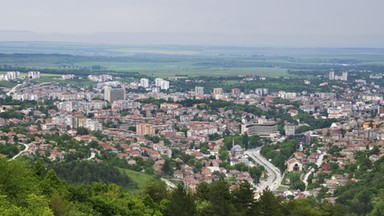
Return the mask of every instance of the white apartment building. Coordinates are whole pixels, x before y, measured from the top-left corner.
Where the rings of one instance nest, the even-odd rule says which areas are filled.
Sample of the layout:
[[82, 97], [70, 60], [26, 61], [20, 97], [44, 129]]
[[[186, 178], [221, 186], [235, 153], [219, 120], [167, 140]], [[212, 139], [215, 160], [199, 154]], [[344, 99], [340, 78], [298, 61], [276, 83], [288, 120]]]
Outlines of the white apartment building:
[[27, 77], [30, 79], [39, 79], [40, 77], [40, 71], [29, 71]]
[[140, 86], [144, 88], [148, 88], [149, 86], [149, 79], [143, 78], [141, 78], [140, 81]]

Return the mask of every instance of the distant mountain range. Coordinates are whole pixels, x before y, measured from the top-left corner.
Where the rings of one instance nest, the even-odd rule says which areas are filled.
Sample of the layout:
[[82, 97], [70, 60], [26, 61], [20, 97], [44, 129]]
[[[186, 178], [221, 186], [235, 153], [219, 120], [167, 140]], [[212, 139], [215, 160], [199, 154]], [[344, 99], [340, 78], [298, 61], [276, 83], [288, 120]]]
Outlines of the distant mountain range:
[[93, 43], [115, 44], [136, 45], [182, 45], [227, 46], [247, 46], [270, 47], [356, 47], [379, 48], [384, 48], [384, 36], [380, 35], [358, 35], [340, 36], [324, 35], [320, 36], [312, 35], [252, 35], [230, 34], [202, 33], [136, 33], [114, 32], [104, 32], [88, 34], [74, 34], [52, 33], [39, 33], [28, 31], [0, 31], [0, 41], [35, 41], [58, 42]]

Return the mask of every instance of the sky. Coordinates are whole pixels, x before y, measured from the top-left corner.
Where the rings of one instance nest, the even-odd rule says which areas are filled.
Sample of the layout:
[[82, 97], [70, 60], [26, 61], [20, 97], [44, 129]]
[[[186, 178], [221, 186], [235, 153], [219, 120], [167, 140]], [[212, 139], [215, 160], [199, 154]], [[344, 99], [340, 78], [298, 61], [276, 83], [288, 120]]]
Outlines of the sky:
[[205, 34], [250, 35], [328, 36], [362, 36], [370, 35], [379, 36], [384, 35], [383, 21], [384, 17], [382, 10], [384, 6], [384, 0], [232, 0], [32, 0], [12, 0], [1, 3], [2, 11], [0, 15], [0, 31], [30, 31], [38, 33], [87, 34], [103, 32], [148, 33], [171, 33], [184, 34], [188, 33]]

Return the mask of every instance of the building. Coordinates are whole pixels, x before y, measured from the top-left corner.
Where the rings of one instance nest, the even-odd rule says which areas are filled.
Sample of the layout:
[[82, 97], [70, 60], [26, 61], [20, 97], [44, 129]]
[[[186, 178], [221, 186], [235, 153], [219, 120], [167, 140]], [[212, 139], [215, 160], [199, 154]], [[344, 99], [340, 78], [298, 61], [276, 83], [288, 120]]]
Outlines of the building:
[[168, 90], [170, 85], [170, 82], [165, 80], [161, 78], [156, 78], [155, 81], [155, 85], [156, 87], [160, 87], [160, 89], [164, 90]]
[[104, 99], [111, 103], [118, 100], [124, 100], [125, 98], [125, 89], [121, 88], [113, 88], [109, 86], [106, 86], [104, 89]]
[[39, 79], [40, 77], [40, 71], [29, 71], [27, 77], [30, 79]]
[[220, 99], [221, 96], [223, 92], [222, 88], [213, 88], [213, 97], [216, 99]]
[[288, 172], [301, 172], [302, 170], [302, 163], [296, 159], [294, 158], [292, 158], [286, 161], [287, 169]]
[[329, 72], [329, 75], [328, 79], [331, 80], [335, 80], [335, 73], [333, 69], [332, 68]]
[[267, 88], [258, 88], [256, 89], [255, 90], [255, 94], [259, 95], [260, 96], [264, 96], [268, 95], [269, 92]]
[[334, 70], [330, 70], [329, 75], [329, 80], [336, 80], [347, 81], [348, 79], [348, 72], [345, 71], [344, 73], [343, 71], [341, 75], [335, 75], [335, 74]]
[[155, 135], [155, 129], [153, 125], [149, 124], [137, 124], [136, 127], [136, 134], [139, 135]]
[[295, 134], [296, 126], [294, 125], [285, 125], [284, 127], [285, 131], [285, 135], [288, 136], [293, 135]]
[[76, 76], [73, 74], [64, 74], [66, 75], [62, 75], [62, 80], [67, 80], [72, 79]]
[[20, 78], [20, 72], [16, 71], [10, 71], [5, 74], [0, 75], [0, 80], [10, 81], [11, 80], [15, 80]]
[[249, 135], [270, 136], [277, 133], [278, 131], [278, 127], [275, 121], [266, 121], [266, 122], [253, 124], [242, 124], [241, 127], [241, 133], [243, 134], [247, 133]]
[[239, 97], [241, 93], [241, 90], [238, 88], [233, 88], [231, 92], [233, 97]]
[[149, 79], [143, 78], [141, 78], [140, 81], [140, 86], [144, 88], [148, 88], [149, 86]]
[[340, 80], [345, 81], [349, 80], [348, 79], [348, 72], [342, 72], [342, 74]]
[[234, 158], [241, 158], [239, 157], [243, 156], [244, 152], [244, 150], [240, 145], [236, 145], [232, 147], [231, 150], [231, 156]]
[[198, 96], [203, 96], [204, 94], [204, 87], [198, 86], [196, 86], [195, 89], [195, 95]]
[[114, 78], [110, 75], [102, 74], [100, 75], [88, 75], [88, 79], [95, 82], [103, 82], [108, 81], [113, 79]]
[[165, 80], [164, 80], [161, 82], [160, 89], [164, 90], [168, 90], [170, 86], [170, 82]]
[[162, 82], [163, 81], [165, 81], [161, 78], [156, 78], [155, 81], [155, 85], [156, 87], [160, 87]]

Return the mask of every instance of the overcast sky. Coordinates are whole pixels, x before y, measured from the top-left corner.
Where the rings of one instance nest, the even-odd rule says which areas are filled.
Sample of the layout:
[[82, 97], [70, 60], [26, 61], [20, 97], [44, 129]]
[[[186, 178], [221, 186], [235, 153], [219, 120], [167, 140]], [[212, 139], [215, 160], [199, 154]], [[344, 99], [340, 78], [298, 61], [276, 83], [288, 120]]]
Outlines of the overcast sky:
[[357, 35], [361, 34], [376, 35], [384, 35], [383, 19], [384, 0], [378, 0], [11, 0], [1, 3], [0, 24], [0, 30], [26, 30], [40, 32], [77, 33], [112, 32], [139, 32], [206, 33], [255, 34], [323, 35]]
[[[253, 45], [260, 46], [322, 46], [351, 47], [384, 47], [384, 29], [383, 25], [384, 17], [384, 0], [8, 0], [1, 3], [0, 21], [0, 41], [54, 41], [108, 43], [154, 44]], [[92, 34], [94, 33], [111, 33], [109, 34]], [[29, 32], [16, 32], [12, 31], [31, 31]]]

